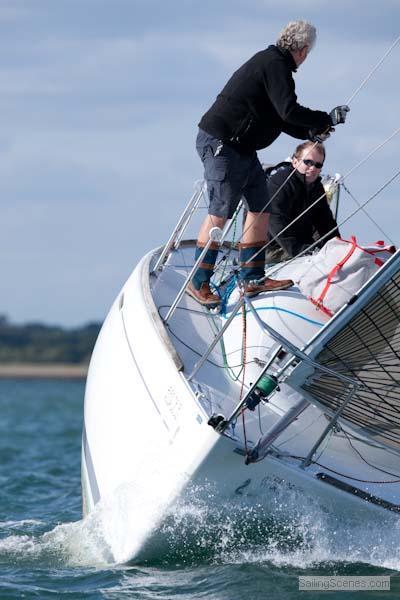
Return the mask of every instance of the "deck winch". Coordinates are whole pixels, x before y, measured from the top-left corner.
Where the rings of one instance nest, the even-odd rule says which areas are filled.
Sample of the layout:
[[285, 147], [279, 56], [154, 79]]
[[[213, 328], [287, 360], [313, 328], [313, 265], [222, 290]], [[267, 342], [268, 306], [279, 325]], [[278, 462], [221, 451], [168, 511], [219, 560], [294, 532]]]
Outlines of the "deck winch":
[[252, 391], [249, 394], [246, 400], [246, 406], [249, 410], [254, 411], [257, 406], [261, 401], [268, 402], [269, 397], [274, 390], [278, 389], [279, 392], [278, 381], [275, 376], [264, 373], [260, 377]]

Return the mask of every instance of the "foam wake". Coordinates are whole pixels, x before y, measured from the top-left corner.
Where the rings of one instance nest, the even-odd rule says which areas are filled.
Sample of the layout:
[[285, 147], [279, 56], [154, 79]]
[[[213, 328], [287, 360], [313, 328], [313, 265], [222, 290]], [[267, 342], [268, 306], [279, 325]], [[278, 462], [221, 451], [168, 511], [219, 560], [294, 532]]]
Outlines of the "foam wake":
[[[386, 569], [400, 570], [400, 522], [397, 515], [382, 512], [383, 521], [363, 523], [345, 519], [343, 515], [330, 515], [317, 504], [304, 499], [293, 491], [287, 490], [275, 496], [268, 509], [245, 497], [234, 504], [220, 502], [211, 490], [193, 488], [169, 510], [166, 517], [136, 558], [135, 563], [151, 565], [182, 564], [220, 564], [271, 563], [277, 566], [303, 569], [334, 562], [363, 563]], [[44, 522], [32, 520], [0, 522], [1, 535], [8, 534], [0, 540], [0, 563], [33, 564], [37, 565], [106, 568], [117, 563], [109, 542], [111, 537], [115, 541], [125, 517], [131, 492], [127, 492], [125, 506], [119, 497], [118, 504], [99, 505], [85, 520], [58, 525], [51, 530], [43, 532]], [[141, 534], [141, 514], [130, 514], [129, 535], [135, 535], [134, 523]]]
[[1, 528], [13, 533], [0, 539], [0, 564], [8, 564], [12, 562], [17, 565], [58, 566], [88, 566], [100, 567], [112, 564], [113, 560], [111, 553], [103, 537], [101, 520], [94, 514], [86, 519], [76, 522], [57, 525], [52, 530], [41, 533], [46, 524], [40, 521], [28, 520], [3, 522]]
[[317, 503], [304, 498], [293, 490], [285, 490], [283, 494], [278, 493], [267, 510], [263, 505], [256, 504], [249, 498], [234, 504], [213, 502], [211, 492], [207, 502], [197, 488], [193, 489], [186, 498], [176, 503], [151, 541], [140, 554], [139, 560], [154, 563], [162, 562], [187, 563], [208, 562], [221, 564], [270, 562], [278, 566], [289, 566], [302, 569], [331, 562], [362, 563], [400, 571], [400, 522], [397, 515], [382, 512], [382, 518], [379, 522], [347, 520], [343, 514], [329, 514]]

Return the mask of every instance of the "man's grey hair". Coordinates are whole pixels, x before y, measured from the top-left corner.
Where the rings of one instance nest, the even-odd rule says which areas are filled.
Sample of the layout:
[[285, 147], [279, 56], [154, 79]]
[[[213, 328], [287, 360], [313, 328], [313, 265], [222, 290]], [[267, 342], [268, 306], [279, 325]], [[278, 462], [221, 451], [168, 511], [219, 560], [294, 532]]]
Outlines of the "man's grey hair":
[[316, 39], [316, 28], [311, 23], [301, 20], [297, 21], [290, 21], [280, 33], [276, 43], [278, 47], [294, 52], [299, 50], [307, 46], [311, 49], [315, 43]]

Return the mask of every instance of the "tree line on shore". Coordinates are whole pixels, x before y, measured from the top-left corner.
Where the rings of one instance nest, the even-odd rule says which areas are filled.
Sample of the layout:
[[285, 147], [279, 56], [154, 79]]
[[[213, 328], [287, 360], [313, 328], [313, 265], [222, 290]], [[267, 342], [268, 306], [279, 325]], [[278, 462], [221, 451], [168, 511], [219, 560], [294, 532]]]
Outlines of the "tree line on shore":
[[0, 315], [0, 362], [5, 363], [61, 363], [84, 364], [88, 363], [101, 326], [100, 322], [93, 322], [86, 324], [81, 327], [68, 329], [63, 327], [47, 325], [40, 323], [28, 323], [20, 325], [10, 323], [5, 315]]

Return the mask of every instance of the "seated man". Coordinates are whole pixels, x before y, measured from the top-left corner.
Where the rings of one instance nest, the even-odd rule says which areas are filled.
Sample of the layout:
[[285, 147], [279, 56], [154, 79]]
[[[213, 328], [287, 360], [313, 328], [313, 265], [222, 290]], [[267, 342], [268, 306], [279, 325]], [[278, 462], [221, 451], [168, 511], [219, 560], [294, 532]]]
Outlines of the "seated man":
[[[315, 144], [307, 140], [296, 148], [291, 162], [285, 162], [266, 170], [269, 196], [272, 200], [268, 208], [270, 212], [269, 231], [269, 240], [278, 235], [277, 241], [271, 243], [268, 249], [273, 257], [279, 247], [284, 251], [279, 253], [281, 259], [294, 257], [327, 233], [334, 229], [317, 247], [322, 247], [328, 239], [339, 235], [336, 222], [329, 207], [321, 181], [320, 174], [325, 158], [325, 149], [322, 143]], [[281, 234], [279, 233], [318, 199], [322, 198], [297, 221]], [[291, 174], [290, 180], [286, 181]]]

